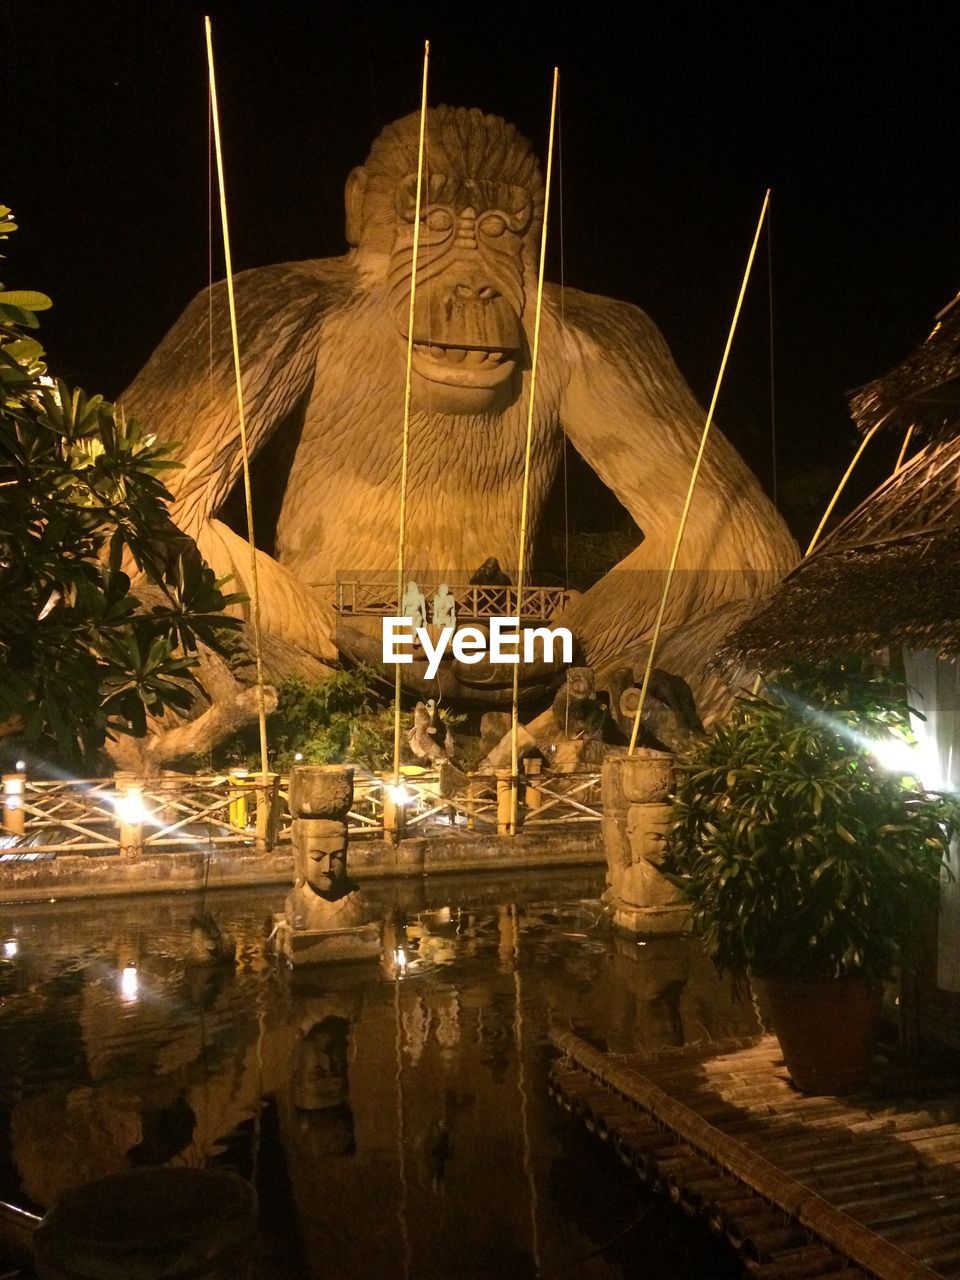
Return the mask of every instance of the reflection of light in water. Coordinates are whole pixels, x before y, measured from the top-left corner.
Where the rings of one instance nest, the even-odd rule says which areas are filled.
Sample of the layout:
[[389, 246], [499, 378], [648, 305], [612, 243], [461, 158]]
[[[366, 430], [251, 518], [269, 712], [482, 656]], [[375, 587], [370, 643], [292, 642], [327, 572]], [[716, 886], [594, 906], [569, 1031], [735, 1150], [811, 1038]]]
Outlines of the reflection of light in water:
[[129, 1001], [133, 1001], [137, 999], [138, 995], [138, 987], [139, 983], [137, 970], [135, 966], [126, 966], [121, 970], [120, 985], [120, 991], [124, 1000]]
[[7, 939], [3, 945], [3, 953], [6, 958], [12, 958], [16, 956], [18, 952], [18, 943], [16, 939]]

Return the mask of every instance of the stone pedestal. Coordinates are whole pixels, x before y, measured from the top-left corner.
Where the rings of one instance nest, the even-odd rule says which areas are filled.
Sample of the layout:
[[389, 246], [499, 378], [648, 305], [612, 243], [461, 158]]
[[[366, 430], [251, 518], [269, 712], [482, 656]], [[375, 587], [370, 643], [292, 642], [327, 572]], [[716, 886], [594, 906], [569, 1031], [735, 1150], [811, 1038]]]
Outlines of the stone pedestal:
[[362, 895], [347, 873], [348, 814], [353, 798], [353, 769], [336, 766], [296, 766], [292, 773], [290, 787], [290, 804], [296, 877], [281, 914], [276, 917], [277, 950], [293, 966], [380, 957], [380, 925], [371, 919]]
[[631, 755], [608, 755], [602, 765], [602, 827], [608, 870], [605, 900], [618, 928], [637, 934], [669, 934], [683, 931], [689, 912], [679, 891], [661, 872], [670, 814], [669, 795], [673, 778], [672, 755], [643, 747]]

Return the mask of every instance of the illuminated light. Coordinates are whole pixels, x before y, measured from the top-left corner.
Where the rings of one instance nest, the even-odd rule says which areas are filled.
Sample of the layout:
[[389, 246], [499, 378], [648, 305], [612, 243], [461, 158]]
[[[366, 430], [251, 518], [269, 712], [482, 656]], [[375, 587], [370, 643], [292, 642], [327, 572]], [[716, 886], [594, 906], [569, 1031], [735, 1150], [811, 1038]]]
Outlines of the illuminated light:
[[149, 816], [148, 811], [145, 806], [140, 788], [134, 787], [114, 798], [113, 802], [116, 814], [120, 823], [127, 826], [137, 826], [143, 824]]
[[402, 948], [398, 948], [395, 952], [394, 959], [398, 973], [402, 973], [405, 972], [407, 965], [407, 960], [405, 950]]
[[18, 943], [16, 939], [6, 939], [3, 944], [3, 953], [6, 958], [13, 958], [17, 956], [18, 952]]
[[15, 764], [15, 768], [16, 772], [23, 773], [26, 769], [26, 763], [22, 760], [18, 760]]
[[415, 797], [402, 785], [391, 785], [386, 788], [387, 794], [396, 807], [402, 807], [410, 803]]
[[303, 759], [303, 753], [298, 751], [294, 753], [294, 762], [301, 762]]
[[138, 972], [135, 966], [127, 966], [122, 969], [120, 977], [120, 990], [122, 997], [126, 1000], [136, 1000], [138, 996], [138, 989], [139, 983]]
[[919, 751], [912, 745], [899, 737], [892, 736], [874, 741], [870, 745], [871, 753], [882, 768], [898, 776], [920, 777], [922, 770], [922, 760]]

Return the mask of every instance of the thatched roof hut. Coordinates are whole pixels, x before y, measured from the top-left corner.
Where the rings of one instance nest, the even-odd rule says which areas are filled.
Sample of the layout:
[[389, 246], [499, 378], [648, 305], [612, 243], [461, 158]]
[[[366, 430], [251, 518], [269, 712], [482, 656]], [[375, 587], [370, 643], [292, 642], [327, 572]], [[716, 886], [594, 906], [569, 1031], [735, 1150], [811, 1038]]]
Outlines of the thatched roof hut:
[[930, 338], [895, 369], [853, 395], [851, 405], [856, 422], [865, 431], [882, 422], [884, 429], [904, 431], [911, 425], [923, 444], [920, 452], [844, 520], [782, 583], [762, 608], [733, 633], [723, 649], [725, 658], [770, 669], [796, 658], [824, 659], [845, 652], [876, 650], [891, 644], [936, 651], [944, 656], [960, 654], [960, 295], [941, 312]]
[[855, 392], [850, 401], [852, 415], [860, 428], [865, 431], [879, 424], [894, 429], [912, 427], [918, 436], [932, 440], [952, 438], [960, 429], [960, 293], [937, 314], [935, 325], [927, 340], [892, 371]]

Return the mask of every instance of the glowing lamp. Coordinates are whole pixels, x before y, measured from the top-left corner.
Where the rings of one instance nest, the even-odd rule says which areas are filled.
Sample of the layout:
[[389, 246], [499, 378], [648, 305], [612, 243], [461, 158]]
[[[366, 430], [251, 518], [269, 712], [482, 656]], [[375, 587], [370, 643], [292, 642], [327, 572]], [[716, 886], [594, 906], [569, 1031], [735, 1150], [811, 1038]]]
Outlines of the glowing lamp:
[[26, 768], [26, 763], [22, 760], [17, 760], [15, 764], [15, 768], [16, 772], [21, 773], [25, 772]]
[[871, 752], [878, 764], [885, 770], [897, 776], [921, 777], [923, 769], [920, 754], [916, 748], [901, 737], [890, 736], [874, 741], [871, 745]]
[[138, 996], [138, 989], [139, 983], [138, 972], [135, 966], [126, 966], [121, 970], [120, 979], [120, 989], [121, 995], [125, 1000], [130, 1001], [136, 1000]]
[[387, 794], [395, 806], [399, 807], [403, 807], [411, 802], [414, 798], [406, 789], [402, 784], [398, 785], [390, 785], [386, 788]]
[[401, 947], [395, 951], [394, 959], [397, 971], [402, 974], [406, 970], [407, 964], [407, 960], [405, 950]]
[[18, 952], [18, 943], [16, 939], [6, 939], [3, 944], [3, 953], [5, 958], [11, 959], [17, 956]]
[[9, 810], [19, 810], [22, 806], [25, 782], [22, 772], [4, 775], [2, 782], [5, 808]]
[[118, 795], [113, 802], [119, 822], [126, 826], [138, 826], [143, 824], [149, 815], [143, 800], [142, 789], [138, 787], [131, 787], [125, 792]]

